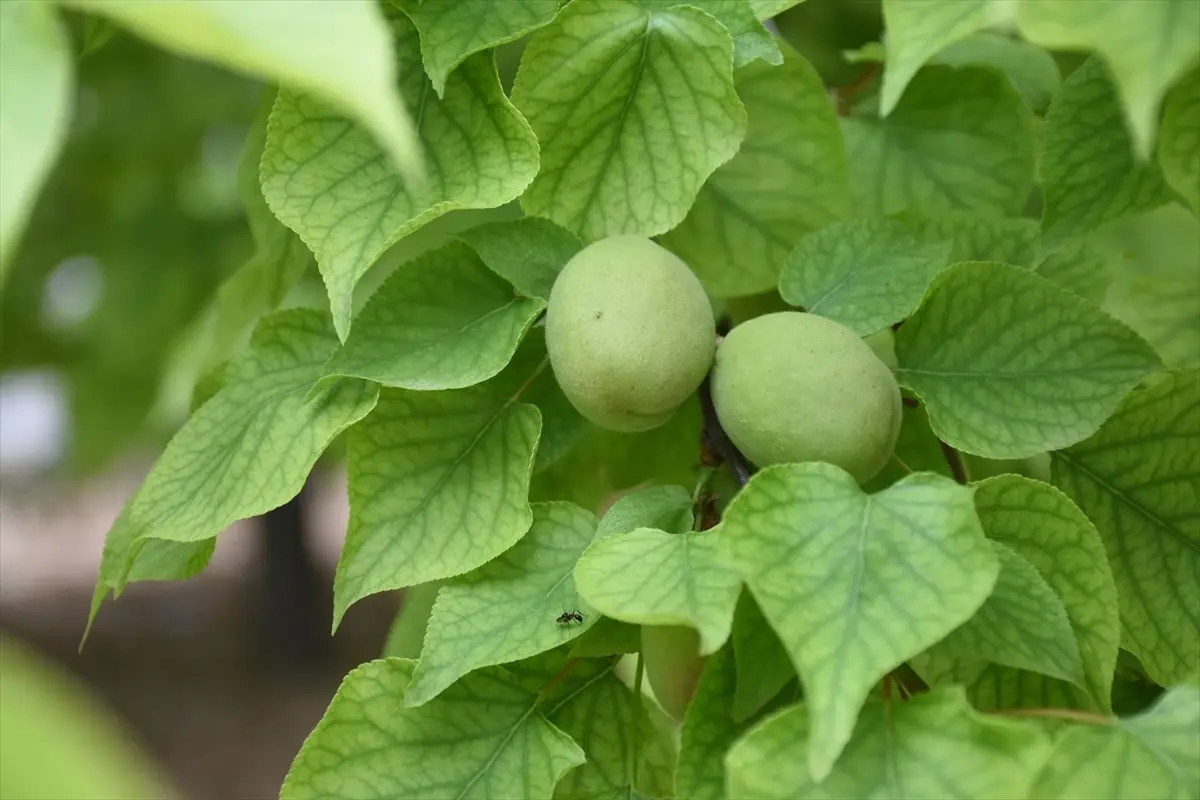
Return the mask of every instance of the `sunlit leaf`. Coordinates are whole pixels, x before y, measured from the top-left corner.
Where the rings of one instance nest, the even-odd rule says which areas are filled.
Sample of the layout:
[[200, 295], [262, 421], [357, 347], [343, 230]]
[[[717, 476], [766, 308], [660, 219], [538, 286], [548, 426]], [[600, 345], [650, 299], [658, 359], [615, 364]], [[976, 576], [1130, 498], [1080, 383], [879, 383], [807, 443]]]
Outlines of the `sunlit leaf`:
[[1052, 453], [1052, 479], [1088, 516], [1097, 527], [1108, 554], [1119, 597], [1124, 646], [1138, 656], [1149, 675], [1163, 686], [1196, 679], [1200, 670], [1200, 481], [1200, 372], [1173, 373], [1150, 387], [1134, 392], [1094, 436], [1070, 448]]
[[685, 259], [713, 295], [735, 296], [753, 294], [773, 287], [793, 245], [806, 233], [850, 214], [850, 191], [844, 149], [834, 110], [818, 74], [801, 55], [785, 46], [783, 65], [751, 64], [735, 74], [736, 88], [749, 116], [749, 129], [736, 157], [717, 169], [704, 185], [683, 222], [659, 238], [659, 242]]
[[766, 720], [737, 742], [727, 756], [730, 796], [763, 799], [888, 797], [900, 800], [1009, 800], [1026, 795], [1050, 749], [1049, 737], [1032, 723], [983, 715], [971, 709], [961, 689], [953, 688], [919, 695], [904, 703], [873, 700], [864, 707], [846, 750], [828, 776], [818, 782], [806, 769], [805, 753], [819, 746], [820, 739], [812, 705], [799, 705]]
[[577, 236], [547, 219], [529, 217], [509, 222], [488, 223], [465, 231], [458, 236], [473, 248], [487, 266], [509, 282], [525, 297], [548, 298], [554, 282], [560, 270], [583, 246]]
[[925, 400], [934, 432], [955, 448], [990, 458], [1020, 458], [1073, 444], [1093, 434], [1135, 384], [1160, 365], [1157, 357], [1141, 337], [1084, 300], [1023, 269], [998, 263], [972, 262], [953, 266], [936, 278], [920, 308], [897, 333], [898, 380]]
[[413, 21], [420, 33], [421, 51], [425, 69], [437, 94], [443, 97], [448, 75], [472, 54], [515, 40], [548, 23], [555, 17], [559, 4], [558, 0], [522, 0], [518, 2], [496, 2], [492, 0], [393, 0]]
[[790, 256], [779, 283], [780, 295], [791, 304], [841, 323], [862, 336], [867, 336], [903, 319], [916, 309], [930, 282], [947, 265], [952, 246], [950, 241], [924, 242], [904, 225], [890, 220], [873, 219], [832, 224], [802, 239]]
[[477, 798], [481, 800], [541, 799], [549, 797], [566, 772], [585, 762], [584, 753], [571, 737], [537, 713], [537, 699], [507, 670], [492, 668], [469, 675], [422, 708], [406, 708], [399, 701], [409, 684], [415, 666], [413, 661], [393, 658], [368, 662], [348, 674], [315, 730], [306, 739], [288, 773], [279, 795], [286, 800], [338, 797], [365, 800], [405, 797], [427, 800]]
[[741, 586], [741, 576], [720, 560], [715, 532], [670, 533], [650, 528], [639, 528], [628, 532], [610, 535], [598, 540], [584, 553], [575, 569], [575, 580], [581, 596], [593, 607], [606, 616], [626, 622], [644, 625], [684, 625], [696, 629], [701, 637], [700, 655], [705, 655], [716, 651], [729, 637], [735, 605]]
[[509, 283], [486, 267], [475, 253], [461, 242], [454, 242], [400, 266], [388, 277], [355, 318], [355, 327], [326, 367], [329, 374], [366, 378], [388, 386], [422, 390], [466, 388], [493, 377], [511, 360], [522, 338], [545, 306], [544, 300], [518, 297]]
[[805, 759], [815, 781], [828, 775], [851, 736], [858, 713], [873, 684], [905, 660], [928, 648], [970, 618], [989, 596], [999, 571], [996, 556], [983, 534], [972, 503], [971, 490], [932, 474], [913, 474], [879, 494], [865, 495], [850, 475], [828, 464], [813, 463], [772, 467], [757, 473], [727, 508], [720, 541], [730, 563], [737, 567], [799, 670], [815, 736]]
[[[431, 700], [452, 683], [474, 669], [523, 659], [566, 643], [595, 623], [597, 616], [581, 599], [571, 572], [597, 530], [594, 515], [568, 503], [534, 504], [532, 526], [517, 544], [477, 570], [447, 583], [440, 591], [427, 629], [419, 663], [405, 697], [405, 705], [418, 706]], [[555, 620], [562, 614], [582, 610], [584, 622], [561, 624]]]
[[535, 407], [477, 388], [454, 391], [422, 392], [384, 389], [374, 412], [348, 435], [350, 520], [334, 584], [334, 618], [335, 626], [350, 605], [370, 594], [463, 574], [486, 563], [513, 545], [529, 528], [533, 517], [526, 497], [540, 428], [540, 415]]
[[538, 171], [538, 146], [532, 130], [504, 95], [492, 58], [482, 53], [467, 59], [448, 79], [443, 97], [439, 98], [421, 68], [416, 28], [400, 11], [389, 12], [400, 73], [399, 92], [418, 113], [416, 129], [422, 143], [427, 180], [419, 185], [406, 182], [363, 128], [336, 113], [329, 105], [312, 96], [292, 91], [281, 91], [271, 118], [262, 166], [263, 191], [272, 211], [310, 245], [328, 289], [336, 327], [343, 342], [349, 330], [354, 286], [372, 264], [394, 243], [452, 209], [494, 208], [517, 198]]
[[566, 5], [553, 23], [536, 33], [525, 51], [512, 93], [513, 101], [529, 120], [541, 144], [541, 170], [520, 201], [528, 214], [547, 217], [590, 241], [619, 233], [659, 234], [680, 224], [711, 171], [732, 157], [746, 132], [746, 113], [735, 92], [732, 74], [732, 39], [721, 23], [694, 7], [649, 8], [633, 2], [594, 0]]

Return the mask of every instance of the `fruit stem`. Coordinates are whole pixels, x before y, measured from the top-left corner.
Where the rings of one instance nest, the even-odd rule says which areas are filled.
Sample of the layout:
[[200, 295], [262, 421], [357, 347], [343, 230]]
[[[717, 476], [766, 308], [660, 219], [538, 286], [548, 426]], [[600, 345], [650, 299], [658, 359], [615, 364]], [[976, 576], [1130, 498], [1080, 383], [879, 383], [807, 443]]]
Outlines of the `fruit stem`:
[[703, 437], [721, 459], [729, 468], [733, 476], [740, 486], [744, 486], [749, 480], [753, 472], [753, 468], [729, 438], [721, 425], [712, 400], [710, 376], [706, 376], [698, 391], [704, 422]]
[[965, 485], [970, 481], [964, 464], [959, 453], [956, 449], [944, 442], [940, 442], [941, 449], [944, 455], [956, 482]]

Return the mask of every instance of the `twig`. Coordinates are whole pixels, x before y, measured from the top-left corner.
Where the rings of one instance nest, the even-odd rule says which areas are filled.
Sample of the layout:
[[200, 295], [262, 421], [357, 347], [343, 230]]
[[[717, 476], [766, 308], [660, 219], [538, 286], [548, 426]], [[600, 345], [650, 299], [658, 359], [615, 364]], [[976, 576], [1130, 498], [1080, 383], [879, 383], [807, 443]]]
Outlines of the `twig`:
[[906, 662], [897, 667], [891, 674], [895, 677], [896, 681], [909, 696], [929, 691], [929, 686], [913, 668]]
[[958, 451], [954, 448], [944, 442], [940, 442], [941, 449], [945, 457], [955, 481], [964, 485], [970, 481], [964, 464]]
[[1070, 709], [1050, 708], [1035, 708], [1033, 709], [1004, 709], [991, 711], [990, 714], [1005, 716], [1018, 716], [1048, 718], [1055, 718], [1096, 725], [1110, 725], [1116, 722], [1114, 718], [1091, 712]]

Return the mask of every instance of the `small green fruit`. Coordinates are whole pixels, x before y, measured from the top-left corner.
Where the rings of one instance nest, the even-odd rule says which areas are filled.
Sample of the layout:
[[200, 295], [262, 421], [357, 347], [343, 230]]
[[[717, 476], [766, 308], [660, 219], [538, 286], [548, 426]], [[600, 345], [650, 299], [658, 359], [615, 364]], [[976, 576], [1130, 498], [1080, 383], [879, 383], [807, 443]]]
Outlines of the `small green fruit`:
[[816, 315], [798, 312], [779, 312], [758, 317], [734, 328], [718, 347], [712, 378], [713, 403], [720, 422], [734, 444], [751, 461], [761, 467], [779, 463], [814, 461], [829, 462], [849, 472], [861, 485], [884, 467], [895, 447], [903, 417], [900, 389], [890, 370], [858, 335], [840, 324]]
[[645, 431], [662, 425], [697, 388], [711, 366], [715, 345], [715, 326], [711, 304], [700, 282], [682, 260], [645, 237], [622, 235], [597, 241], [580, 251], [564, 267], [551, 290], [546, 315], [546, 343], [553, 372], [566, 397], [583, 416], [604, 428], [622, 432]]
[[641, 629], [641, 656], [644, 660], [645, 675], [654, 696], [664, 711], [677, 720], [682, 719], [693, 695], [707, 658], [699, 654], [700, 641], [699, 634], [693, 628], [682, 626], [658, 626], [644, 625]]

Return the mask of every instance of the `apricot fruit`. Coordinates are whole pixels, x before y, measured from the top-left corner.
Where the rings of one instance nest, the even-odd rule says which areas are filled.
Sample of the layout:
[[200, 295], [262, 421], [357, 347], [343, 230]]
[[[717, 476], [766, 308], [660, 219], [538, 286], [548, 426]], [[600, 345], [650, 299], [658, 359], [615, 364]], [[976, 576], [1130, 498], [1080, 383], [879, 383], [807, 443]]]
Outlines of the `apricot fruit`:
[[715, 325], [711, 303], [698, 279], [682, 260], [644, 236], [620, 235], [597, 241], [577, 253], [561, 270], [550, 293], [545, 320], [545, 338], [552, 370], [562, 391], [579, 413], [600, 427], [621, 432], [640, 432], [661, 426], [698, 387], [711, 366], [715, 345]]
[[879, 472], [893, 454], [902, 421], [902, 401], [898, 385], [890, 369], [861, 337], [840, 323], [812, 314], [787, 310], [760, 316], [735, 327], [718, 346], [712, 373], [712, 402], [722, 426], [739, 451], [760, 468], [779, 463], [818, 461], [831, 463], [847, 471], [861, 484]]

